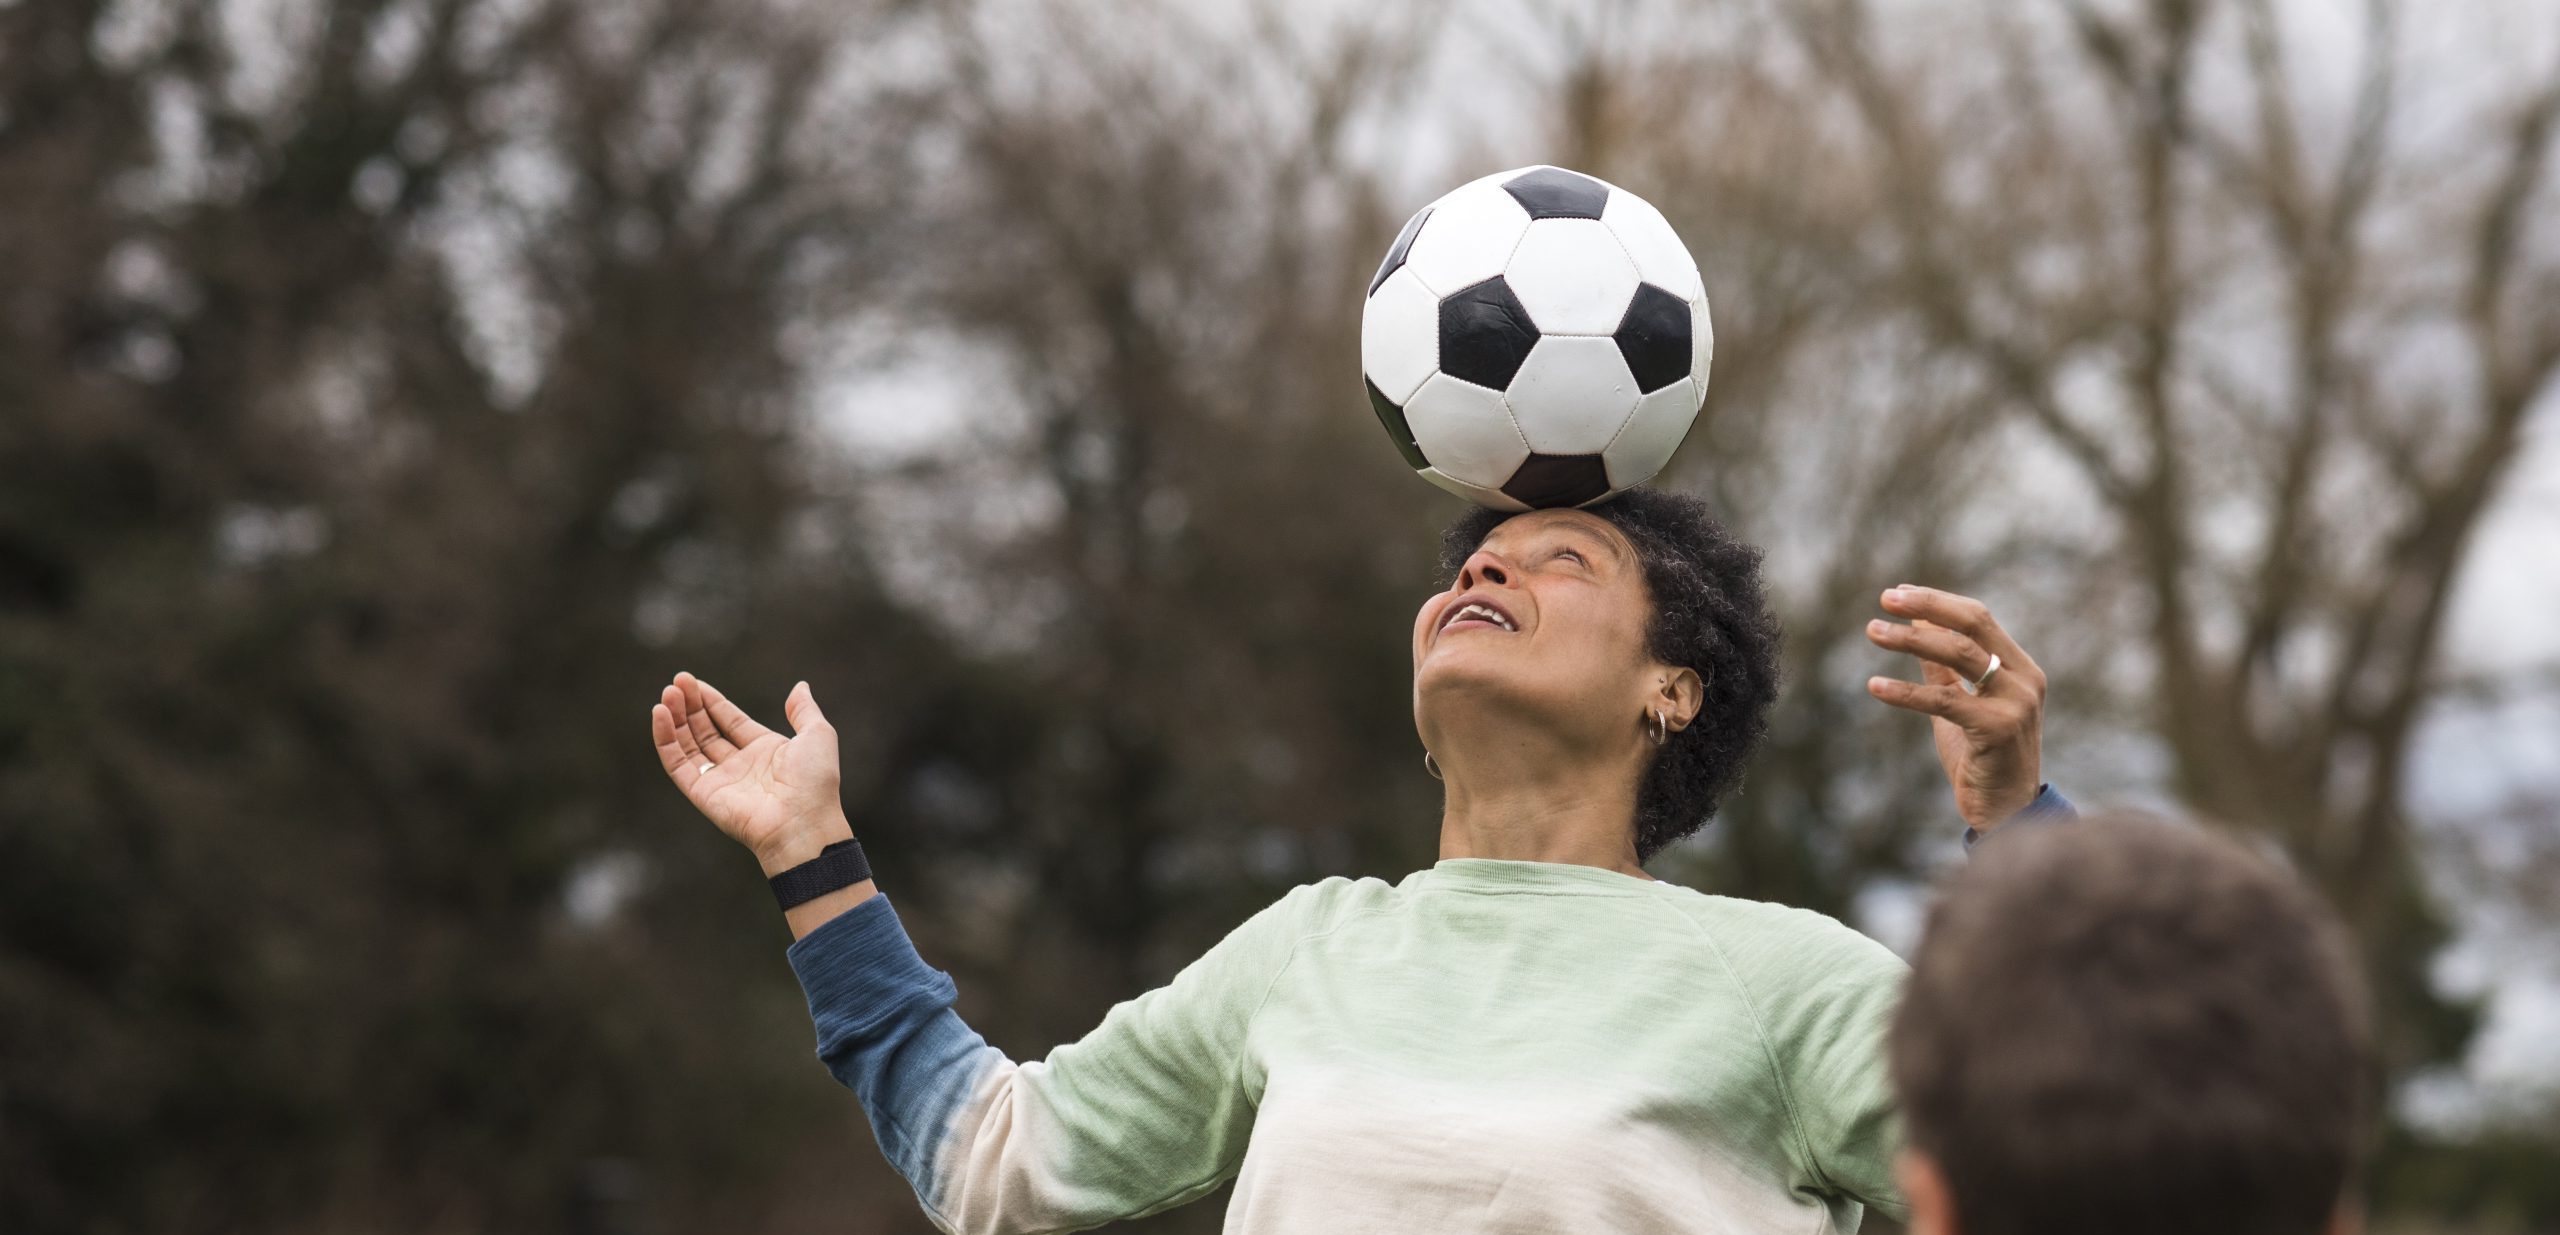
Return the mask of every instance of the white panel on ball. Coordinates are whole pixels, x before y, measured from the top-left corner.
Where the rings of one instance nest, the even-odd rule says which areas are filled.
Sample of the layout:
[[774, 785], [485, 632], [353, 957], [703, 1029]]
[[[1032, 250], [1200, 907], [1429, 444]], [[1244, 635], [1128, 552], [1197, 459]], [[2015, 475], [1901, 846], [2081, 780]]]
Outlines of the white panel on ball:
[[1502, 273], [1530, 220], [1518, 201], [1489, 178], [1463, 186], [1438, 200], [1409, 248], [1405, 269], [1413, 272], [1429, 291], [1444, 297]]
[[1433, 374], [1402, 408], [1416, 444], [1430, 465], [1452, 478], [1478, 485], [1500, 486], [1527, 457], [1529, 448], [1514, 425], [1501, 394], [1443, 374]]
[[1438, 298], [1405, 268], [1399, 268], [1381, 285], [1364, 308], [1361, 326], [1361, 350], [1364, 374], [1388, 400], [1402, 405], [1438, 367]]
[[1692, 375], [1702, 392], [1709, 381], [1713, 348], [1713, 333], [1707, 298], [1703, 292], [1691, 303], [1692, 315], [1691, 329], [1693, 348]]
[[1639, 282], [1634, 263], [1604, 223], [1593, 219], [1549, 218], [1533, 222], [1503, 272], [1507, 282], [1542, 334], [1608, 335], [1618, 327]]
[[1694, 302], [1703, 295], [1702, 280], [1690, 253], [1666, 218], [1648, 202], [1632, 194], [1621, 191], [1612, 193], [1602, 212], [1602, 221], [1625, 247], [1643, 281], [1665, 289], [1684, 302]]
[[1607, 337], [1545, 335], [1539, 340], [1506, 391], [1514, 419], [1531, 450], [1547, 454], [1598, 454], [1614, 438], [1639, 399], [1636, 384], [1614, 339]]
[[1617, 438], [1601, 453], [1611, 488], [1624, 489], [1649, 479], [1660, 471], [1692, 427], [1701, 399], [1700, 385], [1695, 378], [1685, 378], [1641, 398]]
[[1530, 507], [1490, 487], [1473, 485], [1442, 473], [1436, 468], [1423, 468], [1418, 474], [1435, 485], [1455, 495], [1495, 509], [1516, 512], [1527, 511]]

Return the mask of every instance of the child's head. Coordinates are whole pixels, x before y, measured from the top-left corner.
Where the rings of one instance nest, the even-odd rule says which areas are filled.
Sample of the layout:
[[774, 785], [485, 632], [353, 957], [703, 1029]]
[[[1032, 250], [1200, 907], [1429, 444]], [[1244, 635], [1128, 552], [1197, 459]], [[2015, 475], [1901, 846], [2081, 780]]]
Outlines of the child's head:
[[2342, 1200], [2365, 1138], [2369, 1049], [2364, 995], [2341, 929], [2319, 899], [2286, 871], [2231, 841], [2188, 827], [2136, 817], [2098, 817], [1990, 839], [1937, 896], [1891, 1038], [1908, 1146], [1900, 1171], [1918, 1235], [2030, 1235], [2318, 1235], [2349, 1215]]

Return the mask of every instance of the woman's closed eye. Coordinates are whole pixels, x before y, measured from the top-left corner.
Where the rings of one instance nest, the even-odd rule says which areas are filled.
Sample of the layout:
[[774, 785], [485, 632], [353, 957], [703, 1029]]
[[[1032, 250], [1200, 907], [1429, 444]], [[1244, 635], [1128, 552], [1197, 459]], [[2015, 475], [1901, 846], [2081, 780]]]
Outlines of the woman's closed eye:
[[1556, 556], [1570, 556], [1583, 565], [1588, 565], [1587, 559], [1579, 551], [1568, 547], [1558, 549]]

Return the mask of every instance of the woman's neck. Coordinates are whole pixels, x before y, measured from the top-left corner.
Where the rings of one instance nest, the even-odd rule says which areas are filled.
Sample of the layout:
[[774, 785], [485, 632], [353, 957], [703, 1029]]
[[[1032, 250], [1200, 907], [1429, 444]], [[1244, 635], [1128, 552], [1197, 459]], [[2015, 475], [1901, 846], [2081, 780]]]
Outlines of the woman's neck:
[[1440, 858], [1488, 858], [1587, 865], [1649, 879], [1636, 858], [1632, 830], [1635, 803], [1633, 771], [1609, 760], [1527, 750], [1459, 752], [1452, 742], [1451, 758], [1439, 759], [1447, 782], [1439, 849]]

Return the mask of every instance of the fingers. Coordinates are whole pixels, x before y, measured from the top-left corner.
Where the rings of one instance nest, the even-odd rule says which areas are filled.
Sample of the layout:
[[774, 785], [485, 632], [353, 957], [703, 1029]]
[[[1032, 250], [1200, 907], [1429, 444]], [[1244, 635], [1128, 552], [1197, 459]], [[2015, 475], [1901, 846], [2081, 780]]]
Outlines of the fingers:
[[1949, 685], [1959, 680], [1970, 683], [1980, 678], [1990, 663], [1990, 654], [1974, 639], [1921, 618], [1907, 626], [1878, 619], [1869, 622], [1865, 631], [1873, 644], [1886, 649], [1910, 654], [1922, 660], [1924, 680], [1933, 684]]
[[719, 733], [735, 746], [742, 747], [771, 734], [770, 730], [756, 722], [709, 683], [694, 678], [695, 687], [707, 705], [707, 718], [716, 726]]
[[[689, 792], [710, 766], [720, 764], [747, 745], [775, 735], [726, 698], [718, 689], [686, 672], [679, 672], [672, 683], [662, 688], [660, 700], [652, 709], [653, 736], [663, 765], [679, 787]], [[828, 727], [806, 682], [797, 683], [784, 708], [796, 733]]]
[[683, 739], [688, 736], [684, 728], [676, 723], [675, 716], [666, 703], [662, 702], [652, 707], [653, 739], [663, 767], [680, 790], [690, 795], [696, 782], [700, 779], [702, 760], [697, 751], [688, 748]]
[[663, 686], [658, 706], [668, 713], [674, 741], [685, 756], [697, 764], [707, 759], [697, 738], [684, 719], [691, 708], [681, 689], [675, 685]]
[[[1991, 687], [1997, 690], [2003, 682], [2019, 683], [2031, 688], [2028, 692], [2041, 700], [2047, 679], [2032, 657], [2004, 630], [1983, 603], [1972, 597], [1905, 583], [1883, 593], [1881, 603], [1889, 613], [1945, 627], [1968, 638], [1982, 650], [1999, 655], [2003, 664]], [[1988, 663], [1987, 657], [1970, 665], [1969, 681]]]
[[795, 734], [807, 733], [814, 728], [827, 728], [828, 723], [819, 708], [807, 681], [797, 683], [786, 699], [784, 707], [786, 721], [790, 724]]
[[2013, 701], [1966, 693], [1962, 686], [1952, 683], [1915, 683], [1878, 675], [1867, 680], [1869, 694], [1890, 706], [1943, 718], [1975, 735], [1994, 734], [2018, 719], [2014, 714], [2021, 705]]
[[704, 683], [687, 672], [678, 672], [674, 683], [685, 699], [685, 709], [679, 716], [690, 732], [697, 746], [715, 763], [736, 751], [737, 745], [724, 736], [713, 721]]

